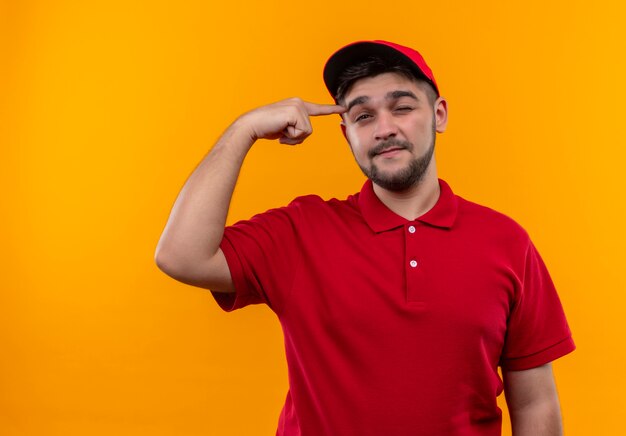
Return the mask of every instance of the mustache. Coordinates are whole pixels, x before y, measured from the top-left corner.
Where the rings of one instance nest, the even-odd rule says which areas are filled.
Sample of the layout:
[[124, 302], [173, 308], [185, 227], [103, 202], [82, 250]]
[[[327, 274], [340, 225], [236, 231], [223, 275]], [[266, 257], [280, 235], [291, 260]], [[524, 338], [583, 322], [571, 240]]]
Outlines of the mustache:
[[403, 141], [395, 138], [392, 138], [385, 141], [381, 142], [371, 149], [368, 153], [369, 158], [372, 158], [388, 149], [394, 148], [399, 149], [406, 149], [410, 151], [413, 147], [411, 143], [407, 141]]

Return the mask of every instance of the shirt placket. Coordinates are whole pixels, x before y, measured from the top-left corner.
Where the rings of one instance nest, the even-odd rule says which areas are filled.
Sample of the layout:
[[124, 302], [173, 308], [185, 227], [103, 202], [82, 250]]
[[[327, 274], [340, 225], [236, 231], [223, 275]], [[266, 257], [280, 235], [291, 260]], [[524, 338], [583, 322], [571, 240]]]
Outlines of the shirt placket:
[[410, 222], [404, 226], [405, 236], [405, 259], [406, 287], [407, 285], [406, 294], [407, 302], [418, 305], [423, 305], [425, 302], [423, 279], [424, 270], [420, 253], [420, 224], [416, 222]]

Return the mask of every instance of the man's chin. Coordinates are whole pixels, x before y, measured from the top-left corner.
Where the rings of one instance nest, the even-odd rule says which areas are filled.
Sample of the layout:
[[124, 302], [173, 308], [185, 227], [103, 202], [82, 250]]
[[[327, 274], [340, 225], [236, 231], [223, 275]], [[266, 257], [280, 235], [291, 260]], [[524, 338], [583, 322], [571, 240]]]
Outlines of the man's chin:
[[373, 183], [387, 190], [395, 192], [401, 192], [411, 188], [420, 183], [421, 176], [417, 178], [415, 174], [408, 175], [404, 174], [396, 175], [398, 174], [391, 175], [387, 175], [379, 173], [369, 178]]
[[394, 192], [399, 193], [407, 191], [416, 186], [420, 182], [418, 181], [413, 183], [409, 183], [402, 181], [376, 180], [370, 179], [373, 183], [382, 188], [390, 192]]
[[425, 171], [420, 171], [417, 165], [408, 165], [403, 168], [392, 171], [381, 171], [378, 166], [373, 166], [367, 171], [362, 169], [366, 176], [375, 184], [389, 191], [400, 192], [407, 190], [419, 184], [425, 175]]

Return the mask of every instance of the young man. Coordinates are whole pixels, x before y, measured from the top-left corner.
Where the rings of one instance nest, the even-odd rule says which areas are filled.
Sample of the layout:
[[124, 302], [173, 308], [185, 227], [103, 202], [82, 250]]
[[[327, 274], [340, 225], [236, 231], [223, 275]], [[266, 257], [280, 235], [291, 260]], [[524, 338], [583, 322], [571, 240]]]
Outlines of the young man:
[[[182, 282], [210, 289], [221, 307], [228, 311], [256, 303], [266, 303], [277, 315], [284, 330], [290, 387], [276, 434], [288, 436], [350, 435], [395, 436], [422, 435], [500, 435], [502, 416], [495, 399], [504, 388], [515, 436], [561, 435], [560, 409], [550, 362], [575, 348], [557, 295], [544, 264], [525, 231], [510, 218], [454, 195], [450, 187], [438, 178], [434, 156], [435, 134], [446, 131], [447, 105], [428, 66], [417, 51], [386, 41], [364, 41], [345, 46], [328, 59], [323, 78], [337, 105], [319, 105], [292, 98], [245, 113], [232, 124], [187, 181], [176, 202], [157, 249], [156, 262], [163, 271]], [[276, 139], [285, 144], [300, 144], [311, 132], [309, 117], [330, 114], [342, 114], [342, 130], [356, 160], [368, 179], [360, 192], [344, 200], [324, 201], [316, 196], [300, 197], [284, 208], [271, 210], [224, 229], [227, 211], [242, 162], [249, 149], [258, 138]]]

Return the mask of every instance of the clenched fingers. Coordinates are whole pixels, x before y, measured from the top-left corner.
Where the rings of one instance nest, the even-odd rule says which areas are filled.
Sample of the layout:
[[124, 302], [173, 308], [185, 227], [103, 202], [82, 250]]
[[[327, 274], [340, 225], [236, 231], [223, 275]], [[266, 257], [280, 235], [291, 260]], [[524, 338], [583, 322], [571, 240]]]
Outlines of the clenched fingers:
[[303, 101], [299, 99], [290, 100], [295, 103], [300, 116], [296, 117], [295, 124], [290, 123], [284, 131], [282, 136], [279, 141], [284, 144], [295, 145], [304, 141], [312, 132], [312, 128], [309, 117], [312, 116], [319, 116], [335, 114], [340, 114], [345, 112], [345, 108], [339, 105], [319, 104]]
[[296, 104], [290, 108], [292, 108], [291, 115], [287, 122], [287, 126], [283, 129], [281, 138], [279, 142], [293, 145], [300, 143], [312, 133], [312, 126], [310, 122], [309, 116], [301, 101], [295, 100]]

